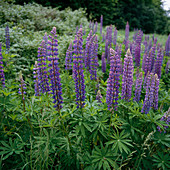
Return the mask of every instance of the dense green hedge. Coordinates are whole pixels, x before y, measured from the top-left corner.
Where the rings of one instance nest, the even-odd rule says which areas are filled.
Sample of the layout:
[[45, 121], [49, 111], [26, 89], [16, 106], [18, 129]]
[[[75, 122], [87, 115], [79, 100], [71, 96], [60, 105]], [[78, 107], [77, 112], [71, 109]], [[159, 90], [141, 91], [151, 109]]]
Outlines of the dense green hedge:
[[104, 17], [104, 25], [107, 25], [112, 24], [116, 25], [118, 29], [124, 29], [125, 25], [125, 24], [128, 20], [131, 26], [131, 29], [136, 28], [140, 28], [146, 33], [151, 33], [155, 32], [161, 34], [167, 33], [166, 34], [170, 33], [169, 20], [165, 10], [163, 10], [161, 0], [64, 0], [66, 1], [58, 0], [59, 1], [53, 0], [48, 1], [44, 0], [15, 0], [16, 3], [20, 3], [21, 4], [35, 1], [34, 2], [42, 4], [46, 6], [49, 6], [58, 7], [61, 9], [63, 9], [67, 7], [71, 7], [73, 9], [85, 8], [88, 14], [89, 19], [95, 19], [100, 20], [100, 16], [103, 15]]

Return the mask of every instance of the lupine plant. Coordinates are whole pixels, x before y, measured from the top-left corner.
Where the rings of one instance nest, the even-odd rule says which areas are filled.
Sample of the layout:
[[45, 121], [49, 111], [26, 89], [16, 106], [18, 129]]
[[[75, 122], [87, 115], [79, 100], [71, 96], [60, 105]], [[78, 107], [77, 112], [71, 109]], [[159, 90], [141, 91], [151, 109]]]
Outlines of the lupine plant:
[[82, 53], [83, 55], [82, 48], [83, 43], [82, 34], [82, 29], [79, 29], [79, 30], [76, 36], [75, 35], [75, 40], [73, 41], [74, 45], [73, 46], [74, 50], [73, 59], [73, 76], [75, 83], [76, 100], [77, 108], [83, 108], [85, 104], [84, 102], [85, 98], [85, 86], [84, 77], [83, 64], [83, 58]]
[[[55, 10], [48, 8], [49, 12], [45, 20], [44, 17], [36, 18], [36, 26], [41, 28], [41, 32], [31, 33], [26, 28], [23, 32], [23, 37], [30, 33], [32, 42], [37, 42], [37, 45], [31, 44], [35, 49], [30, 52], [26, 50], [22, 54], [25, 59], [20, 67], [19, 59], [17, 54], [12, 54], [14, 49], [18, 47], [13, 39], [16, 27], [9, 28], [13, 34], [10, 53], [6, 53], [5, 36], [0, 47], [0, 81], [5, 80], [5, 87], [0, 86], [0, 132], [0, 169], [85, 169], [83, 170], [121, 169], [170, 169], [169, 150], [169, 111], [170, 92], [168, 88], [170, 84], [168, 80], [169, 74], [165, 65], [169, 62], [164, 50], [165, 44], [161, 44], [161, 39], [158, 34], [150, 38], [140, 30], [136, 29], [132, 38], [129, 29], [130, 25], [127, 22], [126, 31], [120, 31], [111, 25], [97, 29], [98, 24], [93, 21], [89, 23], [89, 28], [82, 22], [77, 22], [73, 29], [59, 22], [50, 33], [51, 25], [45, 31], [39, 23], [42, 18], [45, 25], [47, 19], [52, 16], [51, 21], [55, 24], [52, 18], [61, 17], [65, 16], [63, 12], [61, 16], [55, 15]], [[26, 11], [19, 10], [19, 15], [25, 16], [25, 13], [33, 19], [34, 13]], [[72, 10], [72, 14], [67, 16], [66, 20], [70, 17], [69, 24], [74, 24], [74, 16]], [[22, 68], [22, 75], [20, 72], [18, 81], [18, 68]], [[104, 25], [102, 16], [100, 26]], [[32, 6], [28, 4], [29, 11]], [[20, 25], [16, 28], [19, 32]], [[34, 54], [31, 56], [27, 57], [28, 54]]]
[[[165, 112], [163, 116], [160, 120], [164, 122], [165, 122], [166, 125], [164, 125], [164, 130], [165, 128], [164, 133], [166, 133], [166, 129], [167, 129], [170, 122], [170, 106], [168, 110], [168, 111]], [[162, 133], [163, 130], [158, 126], [157, 128], [160, 133]]]
[[109, 111], [110, 110], [115, 110], [113, 109], [117, 110], [118, 101], [119, 85], [120, 69], [120, 58], [118, 56], [117, 52], [116, 52], [112, 49], [110, 49], [111, 56], [110, 61], [110, 69], [109, 76], [107, 84], [107, 89], [106, 102], [108, 106]]
[[65, 65], [66, 66], [65, 69], [68, 70], [72, 68], [72, 52], [73, 54], [72, 47], [72, 41], [69, 45], [67, 52], [66, 51]]
[[123, 72], [122, 83], [122, 99], [124, 99], [128, 101], [130, 100], [132, 91], [133, 79], [133, 72], [134, 68], [133, 63], [133, 58], [131, 54], [129, 48], [126, 55], [126, 56], [124, 60]]
[[3, 63], [2, 58], [3, 60], [2, 51], [2, 46], [0, 42], [0, 83], [4, 88], [5, 86], [5, 77], [3, 67]]
[[54, 27], [51, 32], [51, 35], [49, 35], [50, 40], [48, 40], [48, 57], [49, 55], [48, 60], [49, 61], [51, 62], [48, 64], [49, 68], [49, 76], [51, 80], [51, 87], [50, 87], [52, 91], [54, 107], [55, 107], [59, 112], [62, 107], [61, 103], [62, 104], [63, 103], [62, 92], [61, 82], [58, 64], [59, 64], [58, 61], [59, 58], [57, 57], [58, 53], [58, 48], [57, 50], [58, 42], [57, 44], [58, 40], [55, 38], [57, 37], [56, 32], [56, 27]]
[[129, 23], [127, 21], [125, 32], [125, 38], [124, 42], [125, 46], [125, 50], [129, 49], [128, 48], [129, 40]]
[[100, 33], [102, 36], [103, 23], [103, 15], [101, 15], [100, 22]]
[[140, 72], [138, 77], [137, 77], [135, 89], [135, 96], [134, 101], [139, 102], [140, 101], [142, 86], [143, 78], [143, 74], [144, 73]]

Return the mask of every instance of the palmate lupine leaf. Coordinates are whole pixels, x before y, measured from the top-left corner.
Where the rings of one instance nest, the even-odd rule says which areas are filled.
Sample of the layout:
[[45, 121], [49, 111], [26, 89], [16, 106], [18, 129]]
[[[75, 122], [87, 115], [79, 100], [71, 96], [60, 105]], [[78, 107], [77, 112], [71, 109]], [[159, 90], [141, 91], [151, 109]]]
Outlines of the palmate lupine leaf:
[[164, 145], [168, 147], [170, 147], [170, 135], [166, 135], [163, 133], [157, 132], [154, 136], [153, 140], [158, 144], [160, 144]]
[[153, 155], [154, 159], [152, 160], [156, 163], [152, 164], [158, 167], [156, 168], [163, 168], [161, 169], [165, 170], [170, 168], [170, 155], [168, 154], [164, 155], [163, 153], [158, 152], [158, 155], [154, 154], [156, 155]]
[[23, 149], [23, 145], [16, 140], [15, 139], [13, 143], [12, 138], [9, 138], [9, 146], [6, 142], [2, 141], [1, 140], [1, 144], [4, 146], [0, 147], [0, 155], [1, 155], [5, 156], [1, 159], [4, 160], [8, 158], [8, 157], [14, 154], [19, 154], [23, 152], [22, 147]]
[[96, 146], [95, 145], [95, 149], [92, 152], [92, 157], [91, 155], [92, 161], [92, 162], [94, 165], [95, 169], [100, 169], [98, 170], [102, 169], [107, 170], [105, 169], [110, 170], [113, 168], [116, 169], [118, 168], [118, 165], [116, 163], [116, 159], [118, 155], [114, 153], [109, 149], [108, 148], [106, 145], [105, 148], [101, 142], [100, 146], [101, 144], [100, 148]]
[[117, 153], [119, 150], [122, 154], [123, 152], [123, 151], [127, 153], [131, 152], [130, 151], [130, 148], [129, 150], [128, 146], [133, 147], [130, 142], [132, 141], [129, 139], [128, 138], [129, 134], [127, 132], [126, 135], [124, 131], [123, 130], [120, 134], [118, 133], [120, 132], [114, 133], [114, 135], [110, 137], [114, 139], [108, 142], [106, 142], [106, 145], [114, 144], [112, 145], [112, 149]]

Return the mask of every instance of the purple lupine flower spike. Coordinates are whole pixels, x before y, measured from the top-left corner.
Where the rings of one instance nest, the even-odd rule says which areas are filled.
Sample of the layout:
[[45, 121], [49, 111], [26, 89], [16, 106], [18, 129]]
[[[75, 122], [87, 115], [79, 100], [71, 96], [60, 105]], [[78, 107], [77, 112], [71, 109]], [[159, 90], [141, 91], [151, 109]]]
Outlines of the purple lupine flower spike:
[[82, 53], [83, 55], [83, 49], [82, 45], [83, 45], [82, 33], [82, 29], [79, 29], [79, 30], [76, 36], [75, 35], [75, 40], [73, 41], [74, 45], [73, 46], [74, 50], [73, 61], [73, 76], [75, 83], [76, 100], [77, 108], [83, 108], [85, 104], [84, 102], [85, 100], [85, 84], [84, 77], [83, 62], [83, 58]]
[[102, 37], [102, 42], [106, 41], [105, 40], [105, 36], [103, 32]]
[[87, 38], [86, 41], [85, 56], [85, 69], [86, 67], [89, 71], [90, 69], [90, 61], [93, 54], [93, 41], [95, 37], [95, 35], [92, 36], [92, 31], [91, 29], [90, 33], [89, 33]]
[[71, 42], [66, 53], [65, 64], [66, 67], [64, 68], [67, 70], [72, 69], [72, 52], [73, 54], [72, 47], [72, 42]]
[[110, 48], [111, 48], [112, 38], [112, 32], [113, 28], [111, 24], [109, 28], [109, 33], [108, 37], [109, 43]]
[[3, 63], [2, 58], [3, 60], [2, 53], [2, 46], [0, 42], [0, 84], [2, 84], [2, 87], [5, 87], [5, 77], [3, 67]]
[[118, 48], [117, 52], [120, 58], [121, 58], [122, 52], [122, 44], [120, 44]]
[[35, 63], [33, 70], [33, 74], [34, 74], [33, 78], [35, 78], [34, 83], [35, 81], [34, 87], [35, 85], [35, 96], [40, 96], [41, 89], [40, 84], [38, 77], [38, 64], [36, 60]]
[[159, 79], [157, 74], [155, 74], [154, 79], [155, 79], [155, 83], [153, 87], [153, 101], [152, 106], [156, 111], [158, 108], [158, 98], [159, 84]]
[[49, 68], [49, 77], [51, 80], [51, 87], [53, 98], [54, 107], [55, 107], [59, 112], [62, 107], [62, 105], [61, 105], [63, 102], [62, 93], [61, 80], [59, 70], [58, 63], [59, 65], [58, 60], [59, 58], [57, 57], [58, 53], [58, 49], [57, 48], [58, 44], [58, 40], [55, 38], [57, 37], [56, 32], [56, 27], [53, 27], [52, 32], [51, 30], [51, 35], [49, 35], [49, 38], [52, 39], [48, 41], [49, 46], [48, 47], [49, 52], [48, 53], [48, 60], [50, 61]]
[[137, 67], [141, 66], [140, 65], [140, 46], [141, 45], [137, 44], [135, 50], [135, 62]]
[[145, 68], [145, 64], [147, 53], [146, 51], [143, 55], [142, 65], [142, 69], [144, 72]]
[[91, 80], [97, 80], [97, 75], [98, 61], [98, 54], [97, 56], [98, 52], [98, 38], [96, 34], [94, 41], [93, 46], [92, 44], [93, 50], [93, 54], [90, 59], [90, 70], [89, 70], [91, 75], [91, 77], [90, 75]]
[[165, 71], [165, 72], [167, 75], [170, 69], [170, 60], [168, 60], [166, 64]]
[[154, 65], [154, 73], [157, 74], [159, 79], [161, 78], [161, 69], [163, 61], [163, 57], [162, 50], [160, 47], [157, 54], [157, 58]]
[[91, 46], [92, 40], [91, 42], [92, 38], [92, 31], [91, 29], [86, 39], [85, 55], [85, 68], [89, 68], [90, 66], [89, 67], [90, 61], [90, 56], [92, 51], [91, 48], [92, 50]]
[[137, 77], [135, 89], [135, 94], [134, 101], [139, 102], [140, 101], [141, 91], [143, 78], [143, 74], [144, 73], [140, 72], [138, 77]]
[[146, 76], [148, 72], [151, 72], [151, 49], [149, 53], [150, 54], [146, 54], [145, 59], [145, 64], [144, 68], [145, 76]]
[[152, 40], [150, 40], [148, 46], [148, 51], [147, 49], [148, 53], [152, 47]]
[[97, 31], [98, 27], [98, 22], [96, 20], [95, 24], [94, 35]]
[[94, 31], [94, 21], [92, 21], [92, 27], [91, 25], [92, 28], [93, 33]]
[[133, 51], [131, 53], [134, 59], [135, 57], [135, 51], [136, 45], [135, 41], [132, 42], [132, 46], [131, 49], [132, 47], [131, 51]]
[[129, 100], [131, 97], [132, 90], [133, 80], [133, 72], [134, 68], [133, 63], [133, 58], [131, 54], [129, 48], [126, 54], [126, 56], [124, 60], [123, 72], [122, 81], [122, 99], [125, 99], [126, 101], [130, 101]]
[[5, 31], [6, 45], [6, 52], [9, 53], [10, 45], [10, 39], [9, 28], [10, 27], [6, 26]]
[[153, 73], [149, 73], [151, 74], [148, 74], [146, 81], [146, 85], [145, 89], [146, 87], [146, 92], [144, 102], [142, 109], [142, 111], [140, 112], [147, 114], [148, 114], [149, 111], [152, 105], [153, 101], [154, 93], [155, 80], [154, 76], [155, 77]]
[[106, 70], [106, 62], [105, 53], [103, 51], [102, 56], [102, 72], [104, 72], [105, 74]]
[[160, 120], [166, 123], [167, 125], [168, 126], [163, 125], [163, 126], [165, 130], [164, 131], [158, 126], [157, 128], [160, 133], [164, 132], [165, 133], [166, 133], [166, 129], [167, 129], [170, 123], [170, 106], [169, 109], [165, 112], [163, 116]]
[[108, 40], [106, 38], [105, 45], [105, 58], [107, 59], [107, 63], [109, 59], [107, 58], [109, 58], [108, 53], [109, 49], [108, 48]]
[[135, 58], [135, 62], [137, 67], [141, 66], [140, 65], [140, 58], [141, 44], [143, 32], [142, 32], [140, 29], [136, 38], [136, 42], [135, 55], [134, 53]]
[[115, 26], [115, 28], [113, 38], [113, 45], [117, 46], [116, 45], [117, 41], [117, 30]]
[[97, 91], [96, 100], [99, 102], [97, 103], [102, 103], [102, 101], [101, 101], [103, 97], [102, 96], [100, 90]]
[[86, 35], [86, 28], [84, 28], [84, 34], [82, 35]]
[[20, 78], [19, 76], [20, 82], [21, 84], [19, 86], [18, 93], [22, 95], [22, 99], [25, 100], [24, 94], [26, 94], [25, 89], [26, 91], [26, 85], [23, 79], [22, 74], [20, 71]]
[[157, 52], [162, 46], [159, 42], [157, 45]]
[[165, 54], [166, 56], [170, 56], [170, 33], [169, 35], [165, 45]]
[[80, 24], [80, 28], [83, 28], [82, 24]]
[[155, 43], [151, 49], [151, 71], [152, 71], [154, 66], [156, 53], [156, 45]]
[[102, 35], [103, 22], [103, 15], [101, 15], [100, 22], [100, 34]]
[[108, 106], [108, 110], [113, 110], [113, 109], [117, 110], [118, 104], [118, 100], [119, 86], [120, 82], [119, 84], [120, 70], [120, 59], [117, 53], [117, 52], [112, 49], [110, 49], [111, 56], [110, 59], [110, 68], [109, 77], [107, 83], [107, 89], [106, 98], [106, 102]]
[[138, 33], [138, 29], [134, 29], [133, 41], [136, 41], [136, 38]]
[[46, 57], [47, 53], [45, 47], [45, 43], [44, 39], [41, 43], [39, 48], [38, 49], [38, 56], [37, 54], [38, 60], [37, 58], [38, 64], [38, 77], [40, 85], [41, 88], [39, 88], [43, 91], [41, 91], [42, 93], [49, 92], [49, 84], [48, 79], [47, 68]]

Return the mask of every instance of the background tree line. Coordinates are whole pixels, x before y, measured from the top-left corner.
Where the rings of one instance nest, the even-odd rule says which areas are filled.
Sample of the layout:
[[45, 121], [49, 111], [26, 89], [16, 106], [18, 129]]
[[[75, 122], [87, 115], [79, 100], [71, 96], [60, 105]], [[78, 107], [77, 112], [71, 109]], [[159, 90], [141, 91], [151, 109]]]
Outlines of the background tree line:
[[44, 0], [15, 0], [15, 3], [24, 4], [22, 3], [34, 2], [39, 3], [45, 6], [60, 7], [58, 8], [63, 9], [69, 7], [71, 7], [73, 10], [81, 8], [85, 8], [89, 19], [100, 21], [100, 16], [103, 15], [104, 17], [104, 25], [114, 24], [117, 28], [118, 29], [124, 29], [125, 27], [126, 22], [128, 21], [130, 25], [131, 30], [132, 29], [136, 28], [141, 29], [146, 33], [150, 33], [169, 34], [170, 32], [170, 18], [165, 10], [163, 9], [162, 4], [162, 0], [63, 0], [48, 0], [50, 1]]

